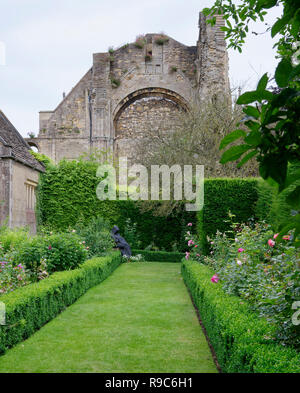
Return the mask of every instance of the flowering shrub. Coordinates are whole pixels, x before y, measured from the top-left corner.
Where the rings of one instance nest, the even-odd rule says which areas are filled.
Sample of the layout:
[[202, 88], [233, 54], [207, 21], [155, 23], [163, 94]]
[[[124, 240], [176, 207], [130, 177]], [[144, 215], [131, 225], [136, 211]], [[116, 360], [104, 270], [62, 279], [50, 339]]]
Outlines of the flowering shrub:
[[[257, 223], [252, 227], [245, 225], [234, 225], [231, 233], [217, 233], [214, 239], [210, 239], [211, 253], [210, 257], [205, 257], [200, 261], [212, 266], [225, 292], [238, 296], [245, 300], [251, 305], [252, 309], [258, 312], [260, 316], [264, 317], [272, 324], [277, 325], [277, 335], [273, 338], [300, 350], [300, 327], [292, 324], [292, 304], [300, 299], [299, 251], [291, 243], [291, 235], [284, 236], [282, 242], [278, 238], [278, 234], [274, 234], [269, 225], [264, 223]], [[233, 240], [231, 234], [235, 235]]]
[[88, 254], [88, 250], [86, 249], [85, 242], [75, 233], [61, 233], [42, 237], [43, 236], [36, 236], [32, 238], [28, 242], [24, 244], [15, 252], [14, 259], [15, 263], [24, 263], [29, 270], [36, 272], [38, 269], [42, 260], [47, 266], [47, 271], [50, 273], [57, 271], [69, 270], [77, 268], [80, 264], [84, 262]]
[[30, 237], [29, 233], [23, 229], [16, 229], [12, 230], [5, 227], [0, 227], [0, 294], [10, 292], [20, 287], [46, 278], [55, 271], [67, 270], [74, 269], [84, 262], [88, 254], [88, 248], [84, 241], [75, 233], [54, 234], [50, 232], [47, 234]]
[[188, 259], [192, 259], [201, 262], [203, 258], [203, 256], [201, 252], [201, 247], [199, 246], [200, 242], [196, 235], [192, 234], [191, 232], [193, 225], [192, 223], [188, 223], [187, 226], [189, 230], [186, 232], [185, 239], [187, 241], [187, 245], [188, 251], [186, 251], [185, 259], [188, 260]]
[[22, 286], [26, 285], [30, 282], [29, 277], [25, 270], [24, 266], [20, 264], [14, 267], [12, 260], [9, 259], [5, 260], [2, 258], [0, 258], [0, 295], [6, 293], [11, 292], [16, 289]]

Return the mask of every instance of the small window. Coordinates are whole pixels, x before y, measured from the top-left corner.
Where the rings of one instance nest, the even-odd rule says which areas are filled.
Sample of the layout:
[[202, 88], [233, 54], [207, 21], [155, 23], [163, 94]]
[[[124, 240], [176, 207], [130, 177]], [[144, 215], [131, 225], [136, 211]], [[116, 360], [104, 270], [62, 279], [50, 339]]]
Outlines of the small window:
[[25, 183], [26, 193], [26, 209], [29, 210], [33, 210], [35, 209], [36, 201], [36, 196], [35, 192], [36, 192], [37, 183], [29, 180]]

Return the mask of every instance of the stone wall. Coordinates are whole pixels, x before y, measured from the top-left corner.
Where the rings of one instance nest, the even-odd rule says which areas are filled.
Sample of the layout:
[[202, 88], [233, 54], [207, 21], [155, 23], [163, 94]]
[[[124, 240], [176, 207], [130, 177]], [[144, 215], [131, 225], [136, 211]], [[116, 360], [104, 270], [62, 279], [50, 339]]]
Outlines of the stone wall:
[[29, 226], [31, 232], [35, 234], [36, 230], [35, 203], [36, 203], [35, 196], [35, 189], [37, 186], [39, 178], [39, 172], [16, 161], [10, 160], [12, 164], [11, 189], [11, 218], [10, 223], [11, 227], [16, 227]]
[[[137, 128], [142, 132], [144, 127], [148, 127], [155, 111], [158, 117], [165, 112], [171, 112], [169, 108], [186, 107], [208, 97], [219, 90], [225, 91], [229, 90], [228, 75], [228, 61], [223, 32], [218, 29], [224, 22], [218, 15], [216, 27], [206, 26], [205, 18], [201, 13], [199, 23], [200, 32], [197, 45], [189, 47], [165, 35], [163, 44], [159, 43], [157, 34], [147, 34], [140, 39], [141, 45], [131, 43], [105, 53], [94, 53], [92, 67], [54, 111], [40, 111], [40, 131], [38, 137], [27, 141], [31, 144], [37, 146], [40, 152], [46, 154], [56, 162], [64, 158], [71, 159], [94, 149], [113, 149], [117, 155], [122, 150], [133, 156]], [[146, 98], [161, 96], [161, 100], [151, 100], [155, 107], [139, 111], [140, 106], [132, 102]], [[133, 130], [130, 137], [126, 134], [129, 129]], [[166, 100], [173, 101], [168, 103], [166, 108]]]
[[116, 122], [116, 134], [117, 156], [127, 156], [129, 160], [133, 161], [134, 146], [131, 145], [138, 139], [160, 132], [165, 132], [172, 131], [172, 128], [176, 125], [177, 115], [183, 110], [180, 106], [172, 100], [159, 96], [157, 97], [147, 97], [136, 100], [125, 108], [120, 114]]
[[[11, 160], [8, 160], [0, 159], [0, 226], [7, 222], [7, 224], [9, 224], [10, 202], [10, 195], [11, 189], [10, 190], [11, 169]], [[0, 144], [0, 149], [1, 147], [1, 142]]]

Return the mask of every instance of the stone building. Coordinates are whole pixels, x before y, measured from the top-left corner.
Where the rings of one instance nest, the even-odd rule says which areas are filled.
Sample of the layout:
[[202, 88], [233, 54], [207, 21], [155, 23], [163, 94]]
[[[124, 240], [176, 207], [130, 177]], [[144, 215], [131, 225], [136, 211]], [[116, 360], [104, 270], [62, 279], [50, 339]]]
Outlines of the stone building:
[[7, 118], [1, 110], [0, 113], [0, 225], [5, 223], [11, 227], [15, 227], [28, 226], [33, 234], [36, 230], [35, 203], [35, 192], [38, 182], [40, 173], [45, 171], [44, 166], [37, 161], [30, 153], [30, 147]]
[[124, 45], [116, 50], [110, 50], [106, 53], [97, 53], [93, 55], [93, 65], [78, 83], [62, 101], [54, 111], [40, 111], [40, 128], [38, 137], [26, 140], [32, 146], [36, 146], [38, 150], [57, 162], [64, 158], [73, 159], [94, 149], [111, 150], [117, 155], [126, 155], [130, 158], [134, 153], [135, 139], [144, 132], [145, 127], [150, 127], [163, 121], [172, 120], [176, 112], [187, 108], [193, 103], [199, 103], [218, 91], [229, 91], [228, 70], [228, 57], [223, 33], [219, 28], [225, 24], [221, 16], [217, 16], [217, 21], [214, 27], [206, 24], [205, 16], [200, 13], [199, 24], [199, 38], [195, 46], [187, 46], [165, 35], [153, 34], [138, 37], [136, 42]]

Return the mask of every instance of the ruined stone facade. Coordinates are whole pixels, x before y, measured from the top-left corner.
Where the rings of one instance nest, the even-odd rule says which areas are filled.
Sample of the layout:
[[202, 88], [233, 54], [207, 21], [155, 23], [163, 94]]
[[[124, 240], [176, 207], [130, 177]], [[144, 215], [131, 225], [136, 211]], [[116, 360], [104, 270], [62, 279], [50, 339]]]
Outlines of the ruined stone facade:
[[0, 225], [5, 224], [12, 228], [16, 227], [28, 226], [33, 234], [36, 232], [36, 226], [35, 203], [36, 202], [35, 191], [38, 184], [39, 176], [45, 169], [30, 153], [30, 148], [29, 146], [3, 113], [0, 110]]
[[73, 159], [94, 149], [107, 150], [112, 149], [116, 155], [134, 156], [135, 139], [144, 132], [145, 128], [160, 124], [162, 120], [172, 120], [178, 110], [186, 110], [193, 103], [199, 103], [218, 91], [229, 91], [228, 72], [228, 59], [223, 32], [218, 28], [225, 24], [221, 16], [217, 16], [217, 24], [213, 27], [206, 24], [204, 15], [200, 14], [199, 23], [199, 38], [195, 46], [188, 47], [167, 36], [160, 37], [156, 34], [148, 34], [133, 43], [125, 45], [116, 50], [111, 50], [107, 53], [94, 53], [92, 67], [58, 106], [54, 111], [40, 111], [40, 130], [37, 138], [27, 139], [28, 143], [57, 162], [64, 158]]

